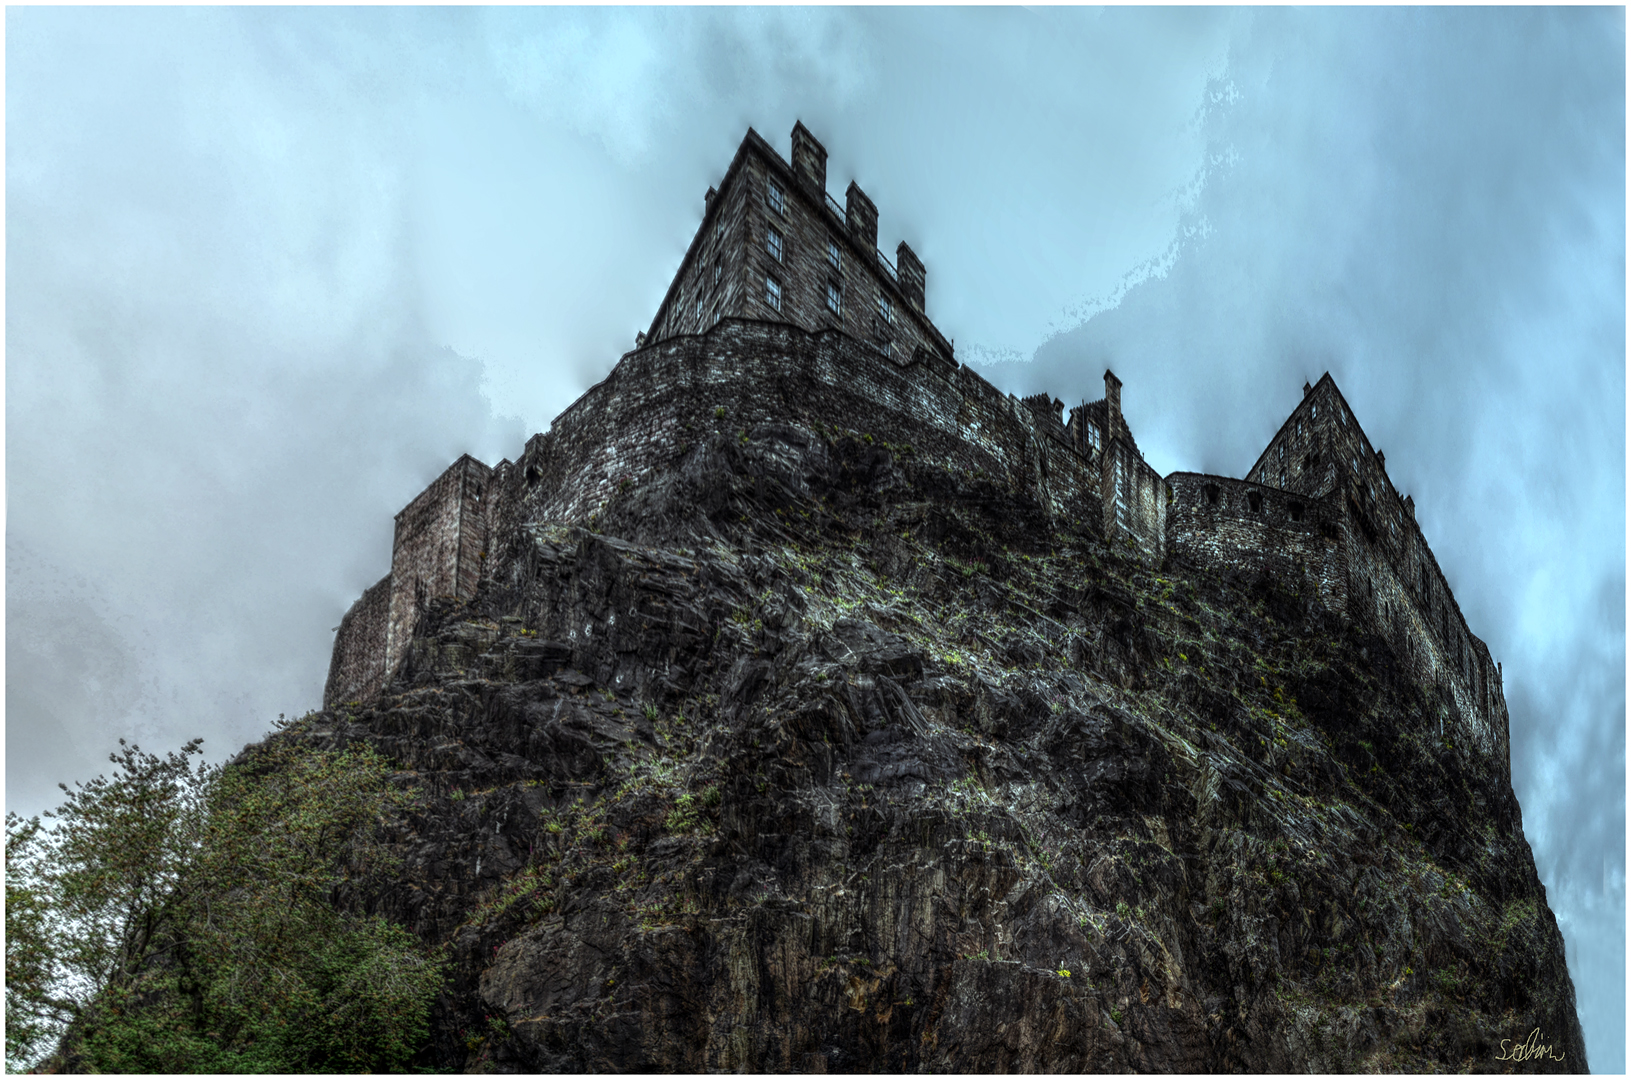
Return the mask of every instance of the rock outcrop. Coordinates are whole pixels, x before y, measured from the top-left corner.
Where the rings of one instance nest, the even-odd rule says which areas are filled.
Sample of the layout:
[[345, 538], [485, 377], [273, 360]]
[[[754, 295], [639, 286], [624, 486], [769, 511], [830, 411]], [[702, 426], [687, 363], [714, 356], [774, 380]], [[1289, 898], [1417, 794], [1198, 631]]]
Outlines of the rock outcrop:
[[1156, 567], [1039, 507], [1025, 487], [928, 462], [871, 434], [791, 422], [699, 439], [677, 460], [624, 483], [592, 523], [521, 523], [494, 537], [473, 596], [430, 600], [391, 683], [371, 702], [337, 705], [277, 736], [326, 749], [364, 740], [394, 760], [418, 798], [414, 813], [389, 825], [405, 873], [384, 893], [341, 897], [448, 947], [455, 963], [423, 1064], [467, 1071], [1322, 1071], [1511, 1069], [1510, 1048], [1536, 1029], [1551, 1053], [1516, 1067], [1582, 1072], [1587, 1065], [1563, 949], [1503, 769], [1439, 731], [1446, 704], [1360, 623], [1344, 623], [1289, 579], [1210, 573], [1172, 558]]

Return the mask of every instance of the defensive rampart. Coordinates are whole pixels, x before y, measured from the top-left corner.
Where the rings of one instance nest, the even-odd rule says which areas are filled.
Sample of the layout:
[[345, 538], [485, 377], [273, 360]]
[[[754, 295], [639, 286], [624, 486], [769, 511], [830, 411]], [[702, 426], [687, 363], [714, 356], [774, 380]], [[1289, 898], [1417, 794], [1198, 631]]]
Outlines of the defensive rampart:
[[[835, 424], [897, 444], [910, 444], [916, 457], [960, 472], [994, 477], [1032, 494], [1044, 510], [1058, 517], [1092, 524], [1102, 519], [1099, 458], [1051, 434], [1035, 413], [970, 370], [892, 359], [838, 331], [812, 333], [784, 324], [730, 318], [703, 335], [671, 338], [627, 354], [611, 374], [556, 419], [549, 432], [532, 437], [512, 473], [521, 487], [501, 512], [516, 520], [585, 520], [603, 506], [620, 484], [673, 460], [691, 443], [715, 433], [736, 433], [770, 421], [793, 421], [825, 430]], [[1142, 512], [1140, 502], [1127, 515], [1128, 524], [1159, 553], [1160, 520]], [[1146, 483], [1160, 483], [1154, 471], [1139, 458], [1128, 471], [1142, 467]]]

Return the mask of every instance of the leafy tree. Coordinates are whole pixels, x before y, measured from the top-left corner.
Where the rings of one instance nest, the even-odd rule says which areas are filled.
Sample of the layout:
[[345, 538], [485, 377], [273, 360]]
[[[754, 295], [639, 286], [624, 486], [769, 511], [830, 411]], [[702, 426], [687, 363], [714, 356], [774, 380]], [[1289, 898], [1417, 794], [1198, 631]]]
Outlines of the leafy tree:
[[[386, 763], [365, 746], [338, 753], [304, 750], [289, 738], [273, 738], [224, 768], [190, 765], [198, 740], [162, 758], [129, 745], [111, 758], [117, 770], [71, 790], [48, 833], [35, 821], [7, 818], [8, 906], [7, 1055], [14, 1069], [40, 1052], [46, 1033], [69, 1025], [60, 1051], [66, 1064], [105, 1071], [358, 1071], [402, 1068], [428, 1036], [429, 1006], [443, 978], [443, 965], [404, 930], [342, 904], [392, 872], [395, 864], [376, 834], [380, 822], [407, 797], [389, 784]], [[14, 933], [21, 981], [11, 979]]]

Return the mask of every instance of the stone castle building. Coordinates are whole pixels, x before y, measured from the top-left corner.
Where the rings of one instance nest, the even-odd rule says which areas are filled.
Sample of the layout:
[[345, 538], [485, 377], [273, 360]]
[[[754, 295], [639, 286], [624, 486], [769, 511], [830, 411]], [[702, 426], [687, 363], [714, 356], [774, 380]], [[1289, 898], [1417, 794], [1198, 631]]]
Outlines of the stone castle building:
[[1217, 571], [1268, 572], [1283, 582], [1300, 583], [1340, 618], [1364, 623], [1389, 641], [1419, 680], [1453, 703], [1457, 742], [1487, 754], [1508, 771], [1508, 721], [1499, 666], [1468, 627], [1415, 519], [1410, 497], [1401, 497], [1329, 374], [1310, 387], [1244, 479], [1178, 472], [1164, 478], [1146, 463], [1121, 412], [1121, 380], [1105, 371], [1105, 398], [1070, 410], [1046, 394], [1017, 400], [961, 364], [925, 310], [925, 265], [903, 241], [892, 264], [877, 248], [877, 209], [852, 181], [843, 208], [826, 192], [826, 151], [802, 124], [795, 125], [790, 164], [750, 128], [719, 185], [706, 194], [702, 222], [650, 327], [607, 376], [528, 442], [518, 460], [491, 467], [464, 455], [397, 515], [391, 571], [351, 606], [339, 629], [324, 695], [325, 707], [377, 695], [402, 663], [417, 620], [433, 596], [469, 597], [497, 567], [492, 543], [531, 521], [589, 522], [615, 495], [653, 468], [676, 462], [698, 438], [780, 421], [887, 433], [922, 459], [956, 470], [1004, 478], [1056, 518], [1076, 522], [1158, 564], [1170, 558]]

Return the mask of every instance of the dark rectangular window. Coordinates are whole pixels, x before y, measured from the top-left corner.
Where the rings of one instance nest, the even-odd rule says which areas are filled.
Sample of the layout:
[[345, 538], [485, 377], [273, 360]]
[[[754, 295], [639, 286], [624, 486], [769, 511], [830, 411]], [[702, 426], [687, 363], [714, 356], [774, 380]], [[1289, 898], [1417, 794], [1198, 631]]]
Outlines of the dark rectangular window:
[[839, 285], [834, 282], [829, 282], [827, 286], [826, 301], [828, 307], [833, 313], [841, 315], [841, 291]]
[[885, 324], [892, 326], [895, 320], [892, 303], [884, 294], [880, 292], [877, 297], [878, 311], [880, 316]]
[[785, 214], [785, 205], [782, 191], [775, 181], [768, 181], [767, 186], [767, 203], [772, 210], [779, 214]]
[[771, 257], [779, 261], [783, 261], [783, 236], [775, 229], [770, 227], [767, 231], [767, 250]]
[[830, 265], [836, 270], [842, 270], [842, 263], [841, 252], [838, 245], [835, 241], [829, 240], [828, 247], [828, 260]]
[[781, 311], [782, 288], [780, 282], [772, 276], [766, 276], [766, 302], [773, 310]]

